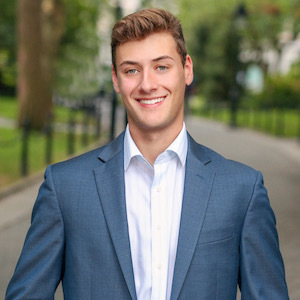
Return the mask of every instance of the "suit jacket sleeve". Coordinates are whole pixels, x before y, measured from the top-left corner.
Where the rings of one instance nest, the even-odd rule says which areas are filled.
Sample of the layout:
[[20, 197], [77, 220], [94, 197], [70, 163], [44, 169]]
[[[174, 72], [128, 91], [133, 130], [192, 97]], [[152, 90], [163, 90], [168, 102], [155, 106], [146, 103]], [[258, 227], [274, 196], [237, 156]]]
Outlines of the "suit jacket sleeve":
[[41, 187], [35, 204], [33, 210], [31, 224], [30, 228], [28, 232], [20, 258], [17, 264], [15, 272], [8, 286], [5, 299], [23, 299], [53, 299], [55, 291], [62, 276], [63, 270], [64, 232], [64, 227], [62, 217], [51, 174], [51, 167], [48, 167], [45, 173], [45, 180]]
[[240, 259], [240, 287], [243, 300], [264, 299], [280, 300], [289, 299], [285, 279], [284, 267], [279, 248], [275, 217], [269, 202], [267, 192], [263, 185], [262, 173], [258, 172], [257, 180], [253, 192], [252, 197], [245, 215], [241, 238]]

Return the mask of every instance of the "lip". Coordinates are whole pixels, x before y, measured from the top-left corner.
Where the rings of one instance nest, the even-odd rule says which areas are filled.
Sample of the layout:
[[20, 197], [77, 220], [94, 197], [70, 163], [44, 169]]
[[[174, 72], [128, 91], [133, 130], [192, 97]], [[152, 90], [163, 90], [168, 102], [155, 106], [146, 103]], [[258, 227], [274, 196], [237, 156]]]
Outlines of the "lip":
[[136, 99], [141, 105], [146, 106], [156, 106], [162, 103], [166, 98], [166, 96], [163, 96], [159, 97], [143, 98], [138, 98]]

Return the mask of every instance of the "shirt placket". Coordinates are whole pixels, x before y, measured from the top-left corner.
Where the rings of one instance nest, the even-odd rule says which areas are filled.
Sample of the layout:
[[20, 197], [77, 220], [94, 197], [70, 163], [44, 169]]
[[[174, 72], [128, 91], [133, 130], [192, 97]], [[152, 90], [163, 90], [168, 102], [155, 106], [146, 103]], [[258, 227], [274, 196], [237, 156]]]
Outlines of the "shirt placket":
[[165, 215], [163, 201], [163, 185], [161, 180], [163, 177], [164, 168], [163, 164], [158, 164], [154, 166], [154, 177], [153, 184], [151, 190], [151, 214], [152, 222], [151, 226], [152, 230], [152, 299], [164, 299], [166, 294], [165, 288], [167, 284], [165, 284], [167, 273], [166, 274], [167, 259], [165, 256], [165, 236], [165, 223], [163, 219]]

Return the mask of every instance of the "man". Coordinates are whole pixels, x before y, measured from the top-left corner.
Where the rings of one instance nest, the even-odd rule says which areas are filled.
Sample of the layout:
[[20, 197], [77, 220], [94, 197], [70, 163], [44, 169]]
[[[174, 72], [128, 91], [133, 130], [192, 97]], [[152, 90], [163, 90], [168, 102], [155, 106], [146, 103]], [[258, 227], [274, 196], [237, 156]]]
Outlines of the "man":
[[242, 299], [288, 299], [283, 264], [279, 249], [274, 217], [260, 173], [244, 165], [227, 160], [209, 149], [196, 143], [186, 132], [183, 116], [185, 86], [191, 84], [193, 78], [192, 59], [187, 53], [179, 21], [167, 11], [150, 8], [128, 16], [116, 24], [112, 33], [112, 53], [113, 65], [112, 76], [114, 88], [121, 96], [128, 113], [128, 125], [126, 131], [110, 144], [71, 160], [48, 167], [33, 211], [32, 224], [29, 230], [21, 256], [7, 291], [6, 299], [52, 299], [57, 286], [62, 279], [65, 299], [236, 299], [237, 284], [241, 288]]

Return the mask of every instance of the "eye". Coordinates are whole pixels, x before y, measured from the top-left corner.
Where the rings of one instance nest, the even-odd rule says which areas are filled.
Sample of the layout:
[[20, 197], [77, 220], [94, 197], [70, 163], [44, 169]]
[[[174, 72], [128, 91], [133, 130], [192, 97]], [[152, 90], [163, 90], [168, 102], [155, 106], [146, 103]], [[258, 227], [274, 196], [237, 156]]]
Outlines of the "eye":
[[129, 69], [131, 70], [127, 70], [126, 73], [126, 74], [133, 75], [137, 73], [138, 71], [135, 69]]
[[160, 71], [164, 71], [168, 69], [166, 66], [159, 66], [156, 68]]

